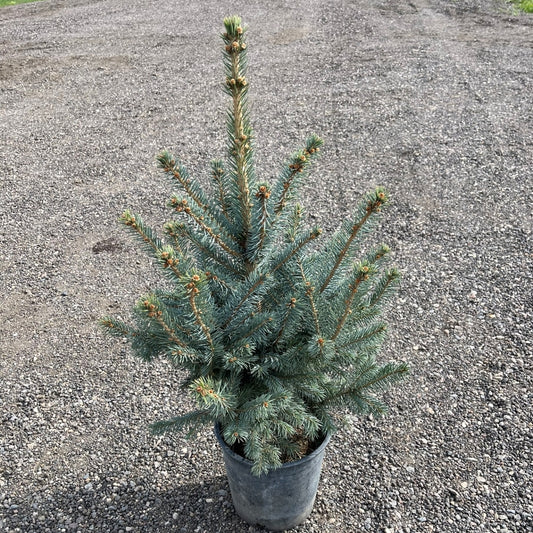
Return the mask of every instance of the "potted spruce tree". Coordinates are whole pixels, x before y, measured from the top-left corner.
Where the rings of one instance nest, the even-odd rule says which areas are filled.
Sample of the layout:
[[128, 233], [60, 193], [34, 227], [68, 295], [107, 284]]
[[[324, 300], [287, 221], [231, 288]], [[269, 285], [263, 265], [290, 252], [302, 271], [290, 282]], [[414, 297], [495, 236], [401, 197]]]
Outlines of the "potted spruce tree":
[[162, 355], [187, 372], [183, 386], [197, 400], [197, 410], [152, 424], [153, 431], [185, 430], [191, 436], [204, 424], [213, 424], [223, 452], [235, 509], [245, 520], [276, 530], [291, 528], [307, 518], [313, 506], [325, 446], [336, 427], [336, 415], [343, 412], [382, 414], [386, 410], [378, 395], [409, 372], [405, 363], [377, 363], [376, 358], [387, 329], [381, 313], [398, 286], [398, 270], [386, 267], [390, 249], [383, 245], [361, 247], [389, 201], [388, 193], [381, 186], [366, 195], [330, 239], [322, 241], [320, 229], [306, 227], [303, 208], [298, 204], [298, 192], [320, 152], [322, 140], [313, 134], [285, 163], [275, 184], [258, 180], [254, 168], [254, 138], [249, 115], [245, 29], [239, 17], [225, 18], [224, 46], [225, 90], [230, 99], [227, 122], [228, 152], [226, 161], [214, 160], [211, 164], [213, 190], [208, 193], [168, 151], [157, 156], [160, 167], [177, 187], [168, 204], [176, 218], [165, 225], [163, 240], [137, 215], [127, 210], [119, 217], [122, 224], [139, 239], [173, 283], [170, 290], [158, 289], [140, 299], [135, 308], [133, 325], [109, 316], [100, 321], [110, 335], [129, 338], [133, 352], [147, 362]]

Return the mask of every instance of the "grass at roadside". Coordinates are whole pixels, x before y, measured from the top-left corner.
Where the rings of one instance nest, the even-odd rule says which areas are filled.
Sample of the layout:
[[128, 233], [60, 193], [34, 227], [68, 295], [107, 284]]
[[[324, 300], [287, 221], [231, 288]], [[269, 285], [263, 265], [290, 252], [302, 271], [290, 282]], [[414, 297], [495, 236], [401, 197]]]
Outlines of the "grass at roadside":
[[6, 6], [16, 5], [18, 4], [32, 2], [37, 1], [39, 0], [0, 0], [0, 8]]
[[519, 9], [525, 12], [529, 13], [533, 13], [533, 0], [512, 0], [512, 3]]

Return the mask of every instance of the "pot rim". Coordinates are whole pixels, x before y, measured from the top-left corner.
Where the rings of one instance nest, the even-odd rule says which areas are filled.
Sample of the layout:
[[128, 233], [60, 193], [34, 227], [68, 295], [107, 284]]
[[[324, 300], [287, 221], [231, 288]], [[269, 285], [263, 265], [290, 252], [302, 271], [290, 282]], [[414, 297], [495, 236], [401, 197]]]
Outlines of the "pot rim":
[[[314, 451], [298, 460], [283, 463], [280, 467], [277, 467], [271, 471], [283, 469], [291, 468], [306, 462], [312, 459], [317, 455], [322, 452], [331, 439], [331, 434], [329, 433], [324, 436], [323, 440], [321, 443]], [[234, 460], [244, 464], [250, 467], [253, 465], [253, 462], [234, 452], [223, 439], [220, 429], [220, 422], [215, 422], [214, 432], [217, 439], [222, 448], [224, 454], [228, 454]]]

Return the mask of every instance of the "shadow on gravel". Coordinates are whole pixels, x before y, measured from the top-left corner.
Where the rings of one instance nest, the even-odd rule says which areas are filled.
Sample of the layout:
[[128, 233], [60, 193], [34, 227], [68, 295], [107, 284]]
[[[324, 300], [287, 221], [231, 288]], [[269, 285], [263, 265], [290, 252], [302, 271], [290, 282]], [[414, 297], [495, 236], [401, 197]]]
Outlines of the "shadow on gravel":
[[83, 486], [73, 486], [68, 490], [34, 495], [32, 500], [19, 505], [12, 505], [5, 517], [8, 530], [11, 522], [23, 527], [23, 531], [84, 531], [94, 528], [98, 531], [115, 532], [164, 532], [168, 531], [203, 532], [249, 531], [249, 527], [235, 513], [225, 476], [215, 476], [207, 482], [176, 484], [175, 488], [169, 490], [159, 489], [153, 479], [130, 479], [126, 482], [88, 480]]

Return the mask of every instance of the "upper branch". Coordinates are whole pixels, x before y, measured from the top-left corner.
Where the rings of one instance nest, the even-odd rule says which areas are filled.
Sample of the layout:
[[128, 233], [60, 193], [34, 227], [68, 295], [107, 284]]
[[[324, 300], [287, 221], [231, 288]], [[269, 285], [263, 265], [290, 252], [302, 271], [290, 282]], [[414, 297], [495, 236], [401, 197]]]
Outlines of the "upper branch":
[[240, 229], [240, 243], [243, 249], [247, 271], [251, 270], [252, 266], [248, 258], [249, 238], [251, 231], [251, 200], [250, 189], [253, 171], [252, 164], [251, 130], [248, 120], [246, 105], [246, 96], [248, 85], [246, 77], [246, 44], [243, 39], [245, 31], [241, 25], [241, 19], [237, 17], [229, 17], [224, 20], [226, 32], [223, 36], [225, 44], [226, 90], [232, 99], [228, 129], [230, 145], [230, 158], [234, 167], [239, 207]]
[[381, 188], [377, 188], [375, 192], [367, 197], [367, 202], [364, 215], [352, 225], [351, 231], [345, 243], [337, 255], [336, 261], [325, 280], [320, 288], [320, 293], [324, 292], [339, 267], [347, 255], [353, 242], [362, 229], [370, 218], [381, 211], [381, 207], [387, 203], [388, 199], [385, 191]]

